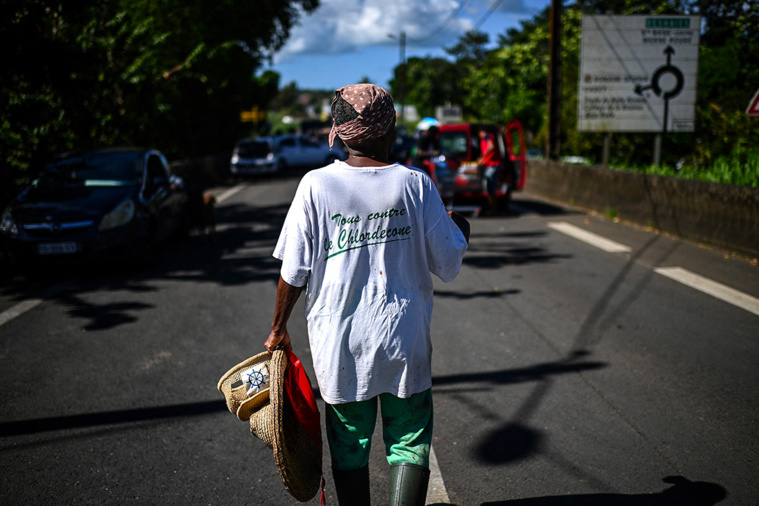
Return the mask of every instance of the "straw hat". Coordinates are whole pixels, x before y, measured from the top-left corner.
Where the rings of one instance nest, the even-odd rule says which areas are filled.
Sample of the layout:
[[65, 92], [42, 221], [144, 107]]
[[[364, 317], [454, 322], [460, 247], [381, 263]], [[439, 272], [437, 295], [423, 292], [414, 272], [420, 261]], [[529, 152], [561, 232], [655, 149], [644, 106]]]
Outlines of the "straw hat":
[[[231, 369], [220, 379], [217, 387], [225, 396], [228, 409], [241, 420], [249, 420], [251, 433], [263, 441], [265, 445], [273, 451], [274, 459], [285, 488], [298, 500], [302, 502], [310, 500], [318, 490], [322, 474], [321, 434], [317, 444], [300, 424], [288, 399], [284, 390], [284, 376], [289, 363], [287, 355], [284, 350], [277, 350], [272, 353], [264, 352], [246, 360]], [[249, 369], [266, 364], [270, 375], [269, 387], [252, 394], [248, 394], [245, 386], [234, 386], [242, 381], [242, 375]]]

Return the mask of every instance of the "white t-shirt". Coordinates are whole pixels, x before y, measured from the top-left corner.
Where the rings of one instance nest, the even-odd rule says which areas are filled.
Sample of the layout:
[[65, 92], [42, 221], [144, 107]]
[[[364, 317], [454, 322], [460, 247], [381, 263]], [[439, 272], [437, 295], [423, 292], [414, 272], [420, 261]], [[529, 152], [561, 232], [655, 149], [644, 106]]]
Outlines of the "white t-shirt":
[[449, 216], [431, 179], [422, 171], [397, 164], [379, 167], [355, 168], [341, 161], [309, 173], [302, 178], [290, 208], [273, 255], [282, 261], [281, 277], [292, 286], [307, 286], [305, 303], [310, 345], [317, 379], [323, 399], [332, 405], [369, 399], [383, 392], [405, 398], [431, 388], [431, 360], [430, 321], [433, 303], [432, 273], [446, 282], [453, 280], [458, 273], [467, 244], [462, 233]]

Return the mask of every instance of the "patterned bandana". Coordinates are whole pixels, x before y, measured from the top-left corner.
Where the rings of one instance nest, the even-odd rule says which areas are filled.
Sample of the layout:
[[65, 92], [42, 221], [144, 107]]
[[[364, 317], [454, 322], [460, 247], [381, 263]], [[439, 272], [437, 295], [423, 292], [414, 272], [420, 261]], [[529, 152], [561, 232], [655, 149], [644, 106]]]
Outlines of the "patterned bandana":
[[336, 135], [346, 143], [355, 144], [360, 144], [370, 139], [381, 136], [388, 132], [395, 123], [396, 114], [391, 96], [385, 89], [371, 84], [356, 84], [343, 87], [335, 91], [335, 97], [333, 101], [333, 106], [338, 97], [342, 96], [359, 114], [357, 118], [341, 125], [333, 125], [329, 137], [329, 144], [331, 149]]

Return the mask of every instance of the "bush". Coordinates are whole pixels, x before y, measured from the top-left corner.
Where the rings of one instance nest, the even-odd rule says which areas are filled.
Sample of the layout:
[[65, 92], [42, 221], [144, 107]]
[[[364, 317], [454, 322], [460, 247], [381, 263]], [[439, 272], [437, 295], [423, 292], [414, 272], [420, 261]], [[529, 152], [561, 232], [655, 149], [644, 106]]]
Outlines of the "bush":
[[642, 173], [677, 177], [744, 186], [759, 187], [759, 151], [742, 148], [736, 148], [728, 155], [719, 156], [711, 166], [685, 165], [672, 166], [664, 165], [636, 166], [632, 167], [618, 166], [613, 168], [620, 170], [627, 170]]

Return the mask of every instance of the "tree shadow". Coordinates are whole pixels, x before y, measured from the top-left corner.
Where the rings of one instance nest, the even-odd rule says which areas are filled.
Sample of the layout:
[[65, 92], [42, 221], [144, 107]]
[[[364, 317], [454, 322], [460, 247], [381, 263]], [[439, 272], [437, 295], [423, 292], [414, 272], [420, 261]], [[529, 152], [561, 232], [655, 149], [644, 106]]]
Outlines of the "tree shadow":
[[507, 238], [531, 238], [544, 237], [549, 234], [545, 231], [525, 231], [523, 232], [482, 232], [470, 234], [470, 238], [500, 238], [498, 239]]
[[40, 433], [45, 432], [111, 425], [127, 424], [160, 419], [183, 418], [190, 416], [198, 416], [227, 411], [227, 406], [223, 400], [187, 403], [183, 404], [121, 410], [44, 418], [0, 423], [0, 437], [8, 437]]
[[121, 261], [105, 263], [85, 263], [67, 266], [54, 266], [36, 269], [27, 276], [16, 270], [4, 279], [0, 291], [10, 301], [21, 301], [33, 298], [56, 301], [69, 308], [68, 313], [71, 317], [90, 319], [83, 327], [87, 330], [105, 330], [139, 321], [136, 312], [156, 307], [139, 301], [119, 301], [100, 305], [87, 300], [84, 294], [104, 291], [144, 293], [161, 291], [155, 282], [164, 280], [213, 283], [224, 286], [234, 286], [263, 281], [277, 284], [281, 263], [271, 255], [288, 209], [288, 204], [264, 207], [236, 204], [218, 207], [217, 233], [212, 237], [191, 236], [180, 242], [170, 242], [157, 247], [150, 262]]
[[453, 298], [463, 300], [467, 300], [477, 298], [500, 298], [506, 295], [513, 295], [521, 293], [521, 290], [513, 289], [509, 290], [500, 290], [482, 291], [469, 293], [465, 293], [450, 291], [434, 291], [434, 298]]
[[539, 201], [521, 198], [513, 198], [512, 201], [513, 205], [512, 209], [517, 209], [519, 214], [534, 213], [544, 216], [555, 216], [562, 215], [581, 214], [577, 211], [572, 211], [562, 207], [546, 202]]
[[727, 496], [727, 492], [722, 486], [707, 482], [693, 482], [682, 476], [670, 476], [661, 480], [672, 485], [660, 492], [653, 494], [609, 494], [611, 493], [550, 496], [481, 503], [482, 506], [625, 506], [711, 506], [720, 502]]
[[549, 253], [546, 249], [538, 247], [505, 247], [501, 245], [489, 244], [475, 244], [470, 245], [467, 255], [464, 256], [463, 264], [473, 267], [483, 269], [498, 269], [505, 266], [515, 266], [539, 263], [550, 263], [557, 260], [573, 258], [573, 255]]
[[474, 449], [474, 453], [478, 461], [493, 465], [497, 465], [524, 460], [533, 454], [540, 452], [542, 442], [544, 438], [540, 432], [518, 423], [509, 423], [494, 431], [481, 440]]
[[[520, 368], [495, 371], [480, 372], [440, 376], [433, 376], [432, 381], [433, 388], [458, 383], [486, 383], [494, 385], [512, 384], [516, 383], [541, 381], [556, 375], [576, 373], [591, 370], [595, 370], [606, 367], [606, 363], [589, 361], [585, 362], [575, 362], [563, 360]], [[581, 354], [574, 355], [579, 358]]]

